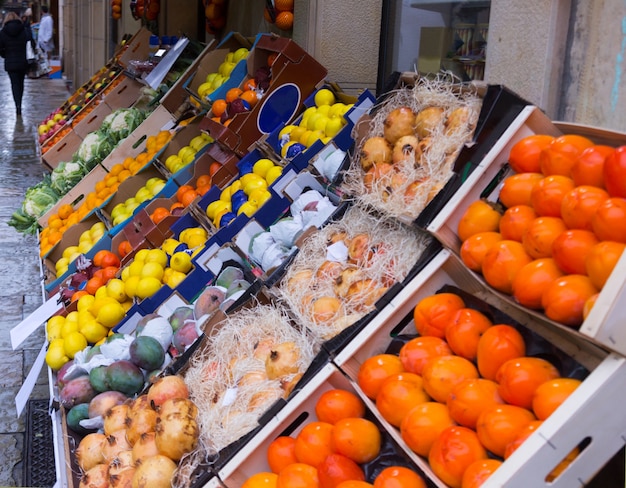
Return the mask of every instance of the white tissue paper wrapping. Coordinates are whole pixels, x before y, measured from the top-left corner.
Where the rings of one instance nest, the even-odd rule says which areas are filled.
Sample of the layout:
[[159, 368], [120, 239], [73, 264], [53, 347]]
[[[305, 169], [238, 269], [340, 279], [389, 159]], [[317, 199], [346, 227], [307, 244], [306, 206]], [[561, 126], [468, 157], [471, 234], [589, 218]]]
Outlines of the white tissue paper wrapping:
[[315, 161], [314, 165], [321, 175], [325, 177], [330, 180], [334, 179], [341, 166], [341, 165], [345, 158], [346, 152], [339, 149], [328, 155], [323, 159], [319, 158]]
[[339, 241], [327, 246], [327, 251], [326, 258], [328, 261], [341, 262], [346, 262], [348, 259], [348, 248], [343, 241]]
[[274, 243], [268, 247], [263, 255], [261, 265], [262, 269], [266, 271], [275, 267], [279, 266], [287, 257], [289, 253], [289, 250], [284, 248], [278, 243]]
[[253, 261], [260, 265], [263, 259], [263, 256], [268, 247], [269, 247], [276, 242], [270, 232], [262, 232], [256, 235], [251, 239], [249, 253]]
[[287, 217], [280, 220], [271, 226], [270, 226], [269, 231], [275, 242], [276, 242], [286, 248], [291, 248], [295, 243], [295, 242], [304, 229], [301, 216], [299, 214], [294, 217]]

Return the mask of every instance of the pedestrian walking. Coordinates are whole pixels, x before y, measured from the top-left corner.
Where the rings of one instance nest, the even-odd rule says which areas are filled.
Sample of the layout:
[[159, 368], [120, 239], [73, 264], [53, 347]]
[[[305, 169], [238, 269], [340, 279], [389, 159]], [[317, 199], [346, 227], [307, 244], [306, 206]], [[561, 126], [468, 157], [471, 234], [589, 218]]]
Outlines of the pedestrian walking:
[[55, 48], [53, 36], [54, 23], [52, 15], [50, 14], [47, 6], [43, 5], [41, 8], [43, 15], [40, 20], [38, 35], [38, 43], [41, 50], [45, 53], [48, 60], [49, 61], [51, 53], [53, 52]]
[[5, 59], [5, 69], [9, 76], [11, 84], [13, 98], [15, 103], [17, 116], [21, 115], [21, 107], [24, 90], [24, 80], [29, 67], [26, 52], [26, 46], [28, 42], [33, 42], [30, 29], [27, 29], [18, 15], [14, 12], [9, 12], [5, 15], [3, 28], [0, 31], [0, 56]]

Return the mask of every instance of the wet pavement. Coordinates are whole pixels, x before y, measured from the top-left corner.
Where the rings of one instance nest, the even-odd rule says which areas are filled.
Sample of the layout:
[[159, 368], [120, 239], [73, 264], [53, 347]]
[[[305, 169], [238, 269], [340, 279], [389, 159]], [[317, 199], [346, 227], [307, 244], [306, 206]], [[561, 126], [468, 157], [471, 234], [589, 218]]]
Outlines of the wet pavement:
[[[43, 78], [26, 81], [21, 118], [16, 117], [9, 79], [0, 59], [0, 362], [1, 366], [0, 383], [0, 486], [23, 486], [23, 471], [28, 462], [23, 459], [26, 440], [26, 428], [28, 420], [26, 410], [18, 419], [15, 404], [15, 397], [45, 341], [43, 327], [34, 333], [15, 351], [11, 347], [10, 331], [40, 305], [43, 301], [37, 241], [35, 237], [21, 234], [7, 224], [11, 215], [21, 204], [26, 189], [40, 181], [46, 171], [38, 154], [37, 125], [51, 112], [63, 104], [70, 94], [64, 80]], [[49, 398], [47, 371], [43, 368], [30, 399], [40, 400]], [[51, 458], [49, 462], [53, 465], [55, 460]]]

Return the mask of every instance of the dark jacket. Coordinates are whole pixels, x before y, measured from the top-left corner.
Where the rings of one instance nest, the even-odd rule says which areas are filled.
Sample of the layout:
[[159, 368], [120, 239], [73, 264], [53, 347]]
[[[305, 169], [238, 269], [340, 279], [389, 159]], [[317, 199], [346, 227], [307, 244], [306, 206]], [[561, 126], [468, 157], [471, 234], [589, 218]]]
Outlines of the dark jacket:
[[15, 19], [6, 23], [0, 32], [0, 56], [5, 57], [5, 69], [7, 72], [12, 71], [18, 71], [28, 72], [28, 63], [26, 57], [26, 43], [32, 40], [32, 36], [30, 29], [26, 28], [21, 20]]

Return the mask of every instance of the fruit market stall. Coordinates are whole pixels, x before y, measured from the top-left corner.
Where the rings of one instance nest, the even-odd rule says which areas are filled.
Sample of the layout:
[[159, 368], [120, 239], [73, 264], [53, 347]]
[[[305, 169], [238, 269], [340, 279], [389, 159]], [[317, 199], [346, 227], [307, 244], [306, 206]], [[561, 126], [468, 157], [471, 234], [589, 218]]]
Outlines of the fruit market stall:
[[[202, 47], [170, 86], [162, 86], [146, 104], [142, 87], [112, 101], [106, 93], [82, 121], [66, 124], [65, 135], [41, 156], [52, 175], [32, 190], [12, 221], [16, 229], [38, 232], [45, 303], [11, 332], [14, 348], [35, 328], [45, 326], [47, 342], [43, 347], [50, 382], [58, 479], [68, 486], [261, 486], [416, 487], [529, 486], [570, 486], [591, 480], [624, 444], [624, 421], [615, 409], [625, 383], [624, 342], [616, 320], [623, 281], [623, 189], [617, 185], [624, 134], [553, 122], [504, 87], [467, 83], [442, 75], [430, 78], [404, 73], [395, 89], [377, 98], [367, 91], [352, 97], [326, 77], [326, 69], [291, 40], [264, 33], [250, 40], [232, 32], [221, 43]], [[142, 83], [127, 70], [133, 61], [126, 58], [120, 71], [125, 83]]]

